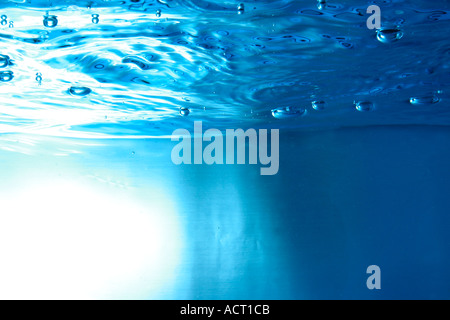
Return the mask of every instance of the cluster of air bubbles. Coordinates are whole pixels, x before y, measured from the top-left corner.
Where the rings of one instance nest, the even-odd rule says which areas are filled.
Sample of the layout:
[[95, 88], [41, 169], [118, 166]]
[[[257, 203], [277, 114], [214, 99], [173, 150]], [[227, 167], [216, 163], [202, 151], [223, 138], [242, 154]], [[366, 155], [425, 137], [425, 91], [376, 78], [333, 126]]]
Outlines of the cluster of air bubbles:
[[[273, 117], [279, 119], [286, 119], [299, 117], [307, 115], [307, 110], [303, 108], [281, 107], [271, 110]], [[367, 101], [354, 101], [353, 104], [356, 110], [360, 112], [367, 112], [375, 110], [375, 106], [373, 102]], [[410, 103], [416, 104], [435, 103], [439, 102], [441, 100], [431, 97], [424, 97], [420, 98], [411, 98], [415, 101]], [[313, 109], [317, 111], [321, 111], [326, 109], [326, 102], [322, 100], [316, 100], [311, 103]]]
[[[279, 119], [284, 119], [293, 118], [306, 115], [307, 110], [302, 108], [284, 107], [279, 108], [271, 110], [273, 117]], [[410, 98], [410, 103], [413, 105], [429, 105], [438, 103], [442, 100], [436, 95], [442, 93], [442, 91], [436, 91], [435, 94], [430, 94], [430, 95], [414, 97]], [[360, 112], [367, 112], [375, 110], [375, 106], [373, 102], [369, 101], [354, 101], [353, 104], [356, 110]], [[312, 109], [319, 111], [326, 109], [326, 102], [321, 100], [317, 100], [312, 102]]]
[[186, 107], [180, 107], [180, 115], [183, 116], [188, 116], [190, 113], [190, 109]]
[[[14, 76], [13, 72], [11, 71], [1, 71], [0, 74], [0, 81], [3, 82], [8, 82], [12, 80]], [[0, 68], [4, 68], [8, 67], [11, 63], [11, 60], [9, 56], [5, 55], [0, 55]]]
[[97, 24], [99, 23], [99, 14], [92, 14], [92, 23]]
[[51, 15], [48, 14], [48, 13], [44, 16], [44, 19], [43, 23], [45, 27], [52, 28], [56, 27], [58, 25], [58, 21], [57, 16]]
[[237, 9], [238, 13], [238, 14], [242, 14], [245, 13], [245, 6], [242, 2], [241, 4], [239, 4]]
[[289, 107], [283, 107], [275, 109], [272, 110], [272, 114], [274, 118], [279, 119], [283, 119], [294, 118], [306, 115], [307, 112], [306, 109], [300, 108], [296, 108], [288, 106]]
[[162, 13], [163, 12], [159, 9], [156, 11], [156, 15], [158, 18], [161, 17]]
[[399, 40], [403, 37], [403, 32], [398, 28], [382, 28], [377, 30], [377, 38], [380, 42], [385, 43], [390, 43], [395, 42]]
[[[1, 24], [2, 26], [6, 26], [8, 23], [8, 19], [7, 21], [8, 17], [6, 15], [2, 15], [1, 18]], [[9, 28], [14, 28], [14, 23], [15, 22], [11, 21], [9, 23]]]
[[327, 5], [326, 0], [318, 0], [317, 3], [318, 1], [317, 6], [320, 11], [321, 10], [325, 9]]
[[39, 71], [37, 74], [36, 72], [36, 80], [39, 84], [40, 86], [42, 82], [42, 75]]
[[315, 110], [320, 111], [325, 109], [325, 105], [326, 105], [325, 101], [317, 100], [319, 101], [313, 101], [312, 104], [312, 108]]
[[86, 87], [73, 86], [67, 91], [73, 96], [85, 96], [89, 95], [92, 91], [91, 89]]
[[368, 101], [354, 101], [354, 105], [357, 111], [364, 112], [366, 112], [374, 110], [374, 105], [372, 102]]
[[1, 71], [0, 74], [0, 81], [3, 82], [7, 82], [11, 81], [14, 77], [14, 73], [11, 71]]
[[410, 98], [410, 103], [413, 105], [420, 105], [435, 104], [439, 102], [440, 102], [440, 98], [435, 95], [430, 95], [428, 96], [414, 97]]

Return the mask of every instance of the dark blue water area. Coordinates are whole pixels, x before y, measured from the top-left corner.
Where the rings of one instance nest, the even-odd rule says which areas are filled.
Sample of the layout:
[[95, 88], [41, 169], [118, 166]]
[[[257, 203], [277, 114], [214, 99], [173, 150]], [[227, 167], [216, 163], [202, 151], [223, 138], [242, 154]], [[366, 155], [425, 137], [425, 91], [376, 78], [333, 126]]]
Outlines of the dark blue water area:
[[[273, 177], [260, 177], [250, 168], [240, 171], [238, 182], [220, 169], [196, 168], [182, 170], [188, 181], [204, 176], [200, 187], [197, 183], [190, 186], [184, 191], [198, 200], [195, 210], [186, 206], [194, 238], [198, 241], [194, 250], [200, 259], [195, 262], [192, 293], [198, 298], [343, 299], [448, 299], [450, 293], [448, 269], [450, 261], [449, 247], [450, 243], [448, 210], [450, 203], [448, 182], [450, 171], [445, 169], [449, 157], [450, 131], [446, 128], [404, 127], [378, 127], [314, 133], [310, 134], [285, 133], [281, 148], [280, 173]], [[382, 271], [382, 291], [369, 291], [366, 286], [366, 268], [371, 265], [379, 265]], [[235, 234], [227, 247], [218, 249], [216, 227]], [[222, 281], [223, 264], [233, 264], [236, 276]], [[203, 259], [219, 249], [229, 253], [216, 260]], [[217, 211], [225, 225], [214, 222], [210, 215]], [[221, 189], [217, 193], [205, 194], [204, 185], [209, 190]], [[238, 213], [242, 213], [241, 224], [235, 220]]]

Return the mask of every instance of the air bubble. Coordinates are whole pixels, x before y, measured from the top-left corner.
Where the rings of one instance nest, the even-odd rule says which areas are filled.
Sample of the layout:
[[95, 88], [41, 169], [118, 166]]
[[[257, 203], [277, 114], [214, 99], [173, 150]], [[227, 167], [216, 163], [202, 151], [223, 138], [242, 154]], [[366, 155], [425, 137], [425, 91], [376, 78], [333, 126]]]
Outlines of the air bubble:
[[161, 17], [162, 13], [162, 11], [158, 9], [156, 12], [156, 15], [158, 18]]
[[99, 14], [92, 14], [92, 23], [97, 24], [99, 23]]
[[6, 15], [2, 15], [1, 18], [1, 25], [5, 26], [5, 24], [6, 26], [8, 22], [7, 21], [7, 17]]
[[434, 95], [429, 95], [431, 96], [412, 97], [410, 100], [410, 103], [414, 105], [420, 105], [435, 104], [439, 102], [440, 102], [440, 98]]
[[42, 75], [39, 71], [37, 74], [36, 72], [36, 81], [39, 82], [40, 85], [42, 81]]
[[326, 105], [325, 101], [313, 101], [312, 103], [312, 107], [313, 109], [318, 111], [323, 110], [324, 110]]
[[44, 15], [44, 19], [43, 23], [45, 27], [52, 28], [56, 27], [58, 25], [58, 21], [57, 16], [51, 15], [46, 15], [45, 17]]
[[12, 80], [14, 77], [14, 75], [12, 71], [3, 71], [1, 72], [0, 73], [0, 81], [4, 82], [8, 82]]
[[181, 107], [180, 110], [180, 115], [183, 116], [188, 116], [190, 113], [190, 109], [186, 107]]
[[84, 96], [88, 95], [93, 91], [89, 88], [85, 87], [72, 87], [69, 89], [69, 93], [74, 96]]
[[11, 21], [9, 23], [9, 28], [14, 28], [14, 23], [15, 22]]
[[403, 33], [400, 29], [396, 28], [384, 28], [377, 30], [377, 38], [380, 42], [385, 43], [390, 43], [395, 42], [399, 40], [403, 37]]
[[294, 118], [306, 115], [307, 112], [306, 109], [300, 108], [286, 107], [283, 107], [272, 110], [272, 114], [274, 118], [281, 119]]
[[10, 57], [6, 55], [0, 55], [0, 68], [4, 68], [8, 66], [10, 63]]
[[374, 109], [374, 105], [372, 102], [368, 101], [361, 101], [357, 102], [354, 102], [354, 103], [356, 110], [357, 110], [361, 112], [366, 112], [371, 111]]
[[327, 6], [326, 0], [318, 0], [317, 6], [319, 10], [322, 10], [326, 8]]
[[245, 6], [242, 2], [241, 5], [240, 3], [237, 9], [238, 10], [238, 14], [243, 14], [245, 11]]

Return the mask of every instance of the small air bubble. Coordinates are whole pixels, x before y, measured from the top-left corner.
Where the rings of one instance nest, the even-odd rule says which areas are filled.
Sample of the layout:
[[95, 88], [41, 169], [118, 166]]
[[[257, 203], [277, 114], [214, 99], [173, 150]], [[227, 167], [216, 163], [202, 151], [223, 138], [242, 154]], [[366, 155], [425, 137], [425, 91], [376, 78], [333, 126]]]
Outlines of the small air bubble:
[[440, 98], [434, 95], [429, 95], [431, 96], [412, 97], [410, 100], [410, 103], [414, 105], [418, 105], [435, 104], [439, 102], [440, 102]]
[[10, 57], [6, 55], [0, 55], [0, 68], [2, 68], [7, 67], [10, 63]]
[[156, 12], [156, 16], [159, 17], [161, 17], [162, 13], [162, 11], [158, 9]]
[[313, 101], [312, 104], [312, 108], [315, 110], [319, 111], [324, 110], [326, 105], [325, 101]]
[[356, 110], [357, 110], [361, 112], [366, 112], [371, 111], [374, 109], [374, 105], [372, 102], [368, 101], [361, 101], [357, 102], [354, 102], [354, 103]]
[[403, 33], [400, 29], [396, 28], [388, 29], [390, 28], [384, 28], [377, 30], [377, 38], [380, 42], [385, 43], [390, 43], [395, 42], [399, 40], [403, 37]]
[[92, 14], [92, 23], [97, 24], [99, 23], [99, 14]]
[[238, 10], [238, 14], [243, 14], [245, 11], [245, 6], [242, 2], [240, 5], [239, 3], [237, 10]]
[[72, 87], [69, 89], [69, 93], [74, 96], [84, 96], [88, 95], [93, 91], [89, 88], [85, 87]]
[[319, 10], [322, 10], [326, 8], [327, 6], [326, 0], [318, 0], [317, 6]]
[[180, 110], [180, 115], [183, 116], [188, 116], [190, 113], [190, 109], [186, 107], [181, 107]]
[[14, 77], [14, 73], [11, 71], [3, 71], [1, 72], [0, 73], [0, 81], [4, 82], [8, 82], [12, 80]]
[[272, 114], [274, 118], [281, 119], [294, 118], [306, 115], [307, 112], [306, 109], [300, 108], [295, 108], [291, 107], [287, 106], [289, 107], [283, 107], [275, 109], [272, 110]]
[[37, 74], [36, 72], [36, 81], [39, 82], [39, 85], [42, 81], [42, 75], [39, 71]]
[[57, 16], [51, 15], [46, 15], [45, 17], [44, 15], [44, 19], [43, 23], [45, 27], [52, 28], [56, 27], [58, 25], [58, 21]]

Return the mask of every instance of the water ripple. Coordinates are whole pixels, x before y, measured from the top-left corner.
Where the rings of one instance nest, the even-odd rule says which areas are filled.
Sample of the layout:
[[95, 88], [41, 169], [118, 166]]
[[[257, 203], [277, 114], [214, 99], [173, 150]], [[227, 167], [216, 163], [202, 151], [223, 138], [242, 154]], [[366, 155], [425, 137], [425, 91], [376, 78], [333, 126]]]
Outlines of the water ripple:
[[[16, 0], [0, 2], [0, 13], [3, 17], [0, 27], [0, 94], [3, 102], [0, 111], [0, 133], [34, 133], [58, 136], [87, 137], [128, 137], [167, 136], [177, 127], [191, 127], [194, 120], [201, 120], [213, 127], [269, 126], [303, 128], [395, 124], [450, 124], [450, 110], [447, 102], [450, 83], [450, 45], [448, 40], [450, 8], [448, 1], [382, 1], [334, 3], [330, 0], [319, 6], [317, 1], [254, 1], [166, 0], [80, 1]], [[366, 28], [366, 9], [369, 4], [378, 4], [383, 10], [383, 28], [377, 32]], [[356, 112], [370, 109], [370, 113]]]

